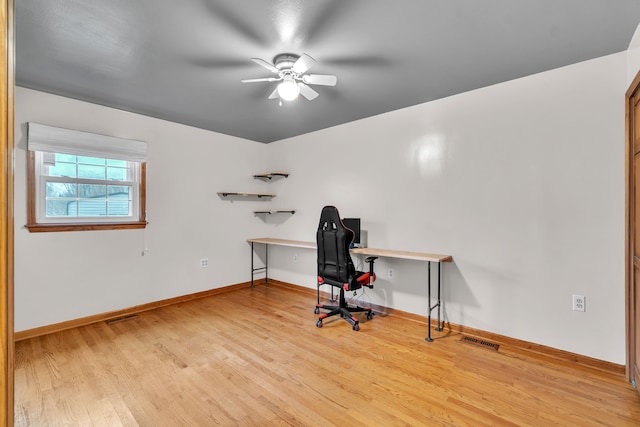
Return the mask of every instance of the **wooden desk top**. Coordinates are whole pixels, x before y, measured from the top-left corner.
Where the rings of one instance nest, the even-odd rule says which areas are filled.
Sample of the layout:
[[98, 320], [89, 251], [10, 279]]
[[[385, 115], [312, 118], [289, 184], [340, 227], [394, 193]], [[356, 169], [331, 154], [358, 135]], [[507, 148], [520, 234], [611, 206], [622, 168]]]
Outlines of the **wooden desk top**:
[[258, 243], [274, 245], [304, 248], [312, 249], [316, 249], [317, 247], [315, 242], [300, 241], [294, 240], [290, 240], [271, 238], [251, 238], [246, 240], [251, 243]]
[[448, 255], [413, 252], [370, 248], [355, 248], [351, 249], [351, 253], [364, 255], [385, 257], [406, 259], [433, 262], [452, 262], [452, 256]]
[[[452, 262], [452, 256], [448, 255], [424, 253], [393, 250], [369, 248], [353, 248], [350, 252], [354, 254], [359, 254], [363, 255], [405, 259], [429, 262]], [[316, 249], [317, 247], [315, 242], [302, 241], [271, 238], [251, 238], [246, 240], [251, 243], [258, 243], [282, 246], [297, 247], [301, 248]]]

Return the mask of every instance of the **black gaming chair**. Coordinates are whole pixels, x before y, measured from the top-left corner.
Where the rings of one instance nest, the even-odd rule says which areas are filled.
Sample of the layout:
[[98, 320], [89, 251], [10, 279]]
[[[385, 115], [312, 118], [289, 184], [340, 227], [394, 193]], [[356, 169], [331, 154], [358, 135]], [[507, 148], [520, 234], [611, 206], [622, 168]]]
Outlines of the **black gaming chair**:
[[[321, 308], [330, 312], [321, 314], [316, 323], [317, 327], [323, 327], [323, 319], [331, 316], [338, 315], [352, 325], [352, 329], [356, 331], [360, 330], [358, 318], [350, 314], [356, 312], [365, 312], [368, 320], [373, 316], [372, 309], [347, 305], [345, 298], [345, 291], [353, 291], [366, 286], [372, 289], [375, 276], [373, 269], [374, 262], [377, 257], [369, 257], [365, 260], [369, 265], [369, 272], [362, 272], [356, 271], [349, 252], [349, 248], [354, 236], [353, 231], [346, 227], [340, 218], [337, 208], [333, 206], [325, 206], [322, 210], [317, 232], [318, 294], [318, 300], [314, 313], [319, 314]], [[339, 288], [339, 305], [328, 305], [320, 304], [320, 285], [329, 285]]]

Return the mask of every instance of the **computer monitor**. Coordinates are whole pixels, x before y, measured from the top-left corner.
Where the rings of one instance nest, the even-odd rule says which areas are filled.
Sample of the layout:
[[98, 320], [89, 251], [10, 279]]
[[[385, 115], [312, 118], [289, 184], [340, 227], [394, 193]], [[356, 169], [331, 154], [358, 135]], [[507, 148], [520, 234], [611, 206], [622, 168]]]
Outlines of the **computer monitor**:
[[352, 243], [355, 245], [359, 245], [361, 242], [361, 222], [360, 218], [343, 218], [343, 222], [346, 227], [350, 229], [354, 232], [354, 238]]

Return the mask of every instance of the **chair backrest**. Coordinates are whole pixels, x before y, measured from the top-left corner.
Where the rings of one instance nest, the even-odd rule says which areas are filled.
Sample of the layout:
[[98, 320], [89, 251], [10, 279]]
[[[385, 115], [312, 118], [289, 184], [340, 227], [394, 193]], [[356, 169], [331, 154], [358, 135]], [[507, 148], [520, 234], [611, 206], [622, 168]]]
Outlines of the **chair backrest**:
[[327, 279], [343, 283], [348, 283], [355, 273], [355, 268], [350, 255], [349, 248], [354, 236], [353, 231], [344, 226], [341, 219], [337, 208], [333, 206], [325, 206], [322, 210], [319, 224], [317, 232], [318, 264], [318, 276]]

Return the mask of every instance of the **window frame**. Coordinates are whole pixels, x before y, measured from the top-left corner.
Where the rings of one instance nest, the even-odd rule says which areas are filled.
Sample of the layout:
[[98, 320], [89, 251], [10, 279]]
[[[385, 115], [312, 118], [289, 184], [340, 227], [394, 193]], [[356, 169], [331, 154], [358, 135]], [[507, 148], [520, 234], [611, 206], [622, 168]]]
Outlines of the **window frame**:
[[27, 153], [27, 197], [28, 211], [26, 228], [31, 232], [85, 231], [95, 230], [140, 229], [146, 228], [147, 223], [146, 218], [146, 162], [137, 162], [139, 166], [137, 169], [138, 177], [138, 188], [133, 191], [137, 190], [138, 216], [137, 220], [131, 221], [109, 221], [108, 217], [93, 221], [89, 220], [73, 221], [72, 217], [62, 222], [38, 222], [37, 208], [39, 204], [37, 198], [39, 194], [42, 199], [40, 202], [44, 203], [45, 192], [38, 192], [36, 187], [38, 184], [37, 176], [40, 165], [36, 165], [36, 152], [29, 150]]

